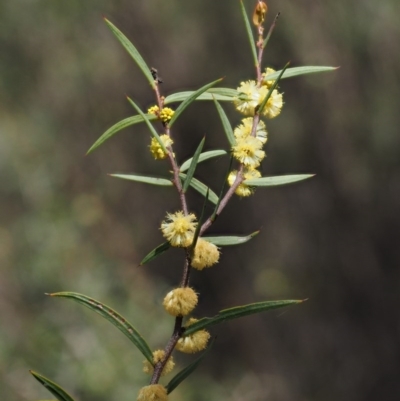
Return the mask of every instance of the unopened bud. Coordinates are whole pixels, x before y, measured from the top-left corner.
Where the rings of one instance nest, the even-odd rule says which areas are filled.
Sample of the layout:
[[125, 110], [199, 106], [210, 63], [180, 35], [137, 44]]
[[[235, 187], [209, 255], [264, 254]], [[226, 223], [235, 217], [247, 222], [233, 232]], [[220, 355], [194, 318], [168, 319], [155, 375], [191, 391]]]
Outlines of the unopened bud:
[[258, 1], [253, 14], [253, 21], [254, 25], [259, 26], [263, 24], [265, 19], [265, 16], [267, 12], [268, 8], [265, 2], [261, 1]]

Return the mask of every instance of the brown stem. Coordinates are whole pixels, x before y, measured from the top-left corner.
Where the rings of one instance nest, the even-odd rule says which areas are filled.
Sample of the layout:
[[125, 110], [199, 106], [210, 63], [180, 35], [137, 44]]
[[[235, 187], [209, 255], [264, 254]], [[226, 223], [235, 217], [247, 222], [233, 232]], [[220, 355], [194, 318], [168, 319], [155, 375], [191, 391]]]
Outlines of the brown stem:
[[242, 183], [244, 179], [243, 174], [244, 166], [241, 164], [234, 182], [225, 195], [221, 201], [217, 210], [215, 217], [215, 219], [212, 219], [211, 216], [204, 222], [200, 230], [200, 236], [210, 227], [215, 220], [217, 216], [219, 216], [236, 190], [238, 186]]
[[150, 384], [157, 384], [161, 376], [163, 370], [175, 347], [178, 341], [182, 334], [182, 323], [183, 317], [179, 316], [180, 317], [176, 317], [175, 322], [173, 333], [167, 345], [164, 350], [165, 354], [163, 359], [155, 365], [153, 374], [151, 379]]

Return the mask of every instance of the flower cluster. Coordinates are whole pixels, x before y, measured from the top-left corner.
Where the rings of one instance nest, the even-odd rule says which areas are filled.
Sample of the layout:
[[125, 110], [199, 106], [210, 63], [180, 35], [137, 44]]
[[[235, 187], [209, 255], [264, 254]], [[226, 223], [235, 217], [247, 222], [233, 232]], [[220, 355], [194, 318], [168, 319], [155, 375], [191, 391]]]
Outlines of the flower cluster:
[[174, 110], [170, 109], [172, 108], [165, 107], [160, 111], [159, 107], [156, 105], [150, 107], [147, 112], [150, 114], [156, 115], [161, 121], [166, 122], [170, 121], [174, 114]]
[[[235, 159], [239, 161], [244, 167], [243, 173], [243, 180], [234, 191], [238, 196], [245, 197], [250, 196], [255, 190], [244, 182], [247, 180], [260, 178], [261, 174], [257, 169], [266, 155], [262, 145], [266, 144], [268, 135], [265, 124], [259, 117], [274, 118], [280, 114], [283, 104], [282, 94], [277, 89], [273, 89], [262, 110], [257, 110], [263, 103], [273, 86], [275, 80], [269, 80], [267, 77], [276, 72], [270, 68], [266, 68], [262, 76], [261, 84], [252, 80], [246, 81], [241, 83], [237, 90], [239, 94], [234, 100], [235, 107], [240, 112], [251, 117], [244, 118], [241, 122], [234, 130], [235, 143], [232, 147], [232, 153]], [[234, 170], [228, 175], [228, 184], [231, 186], [235, 183], [238, 172]]]
[[[154, 159], [159, 160], [165, 159], [167, 157], [168, 153], [163, 150], [160, 143], [157, 139], [153, 137], [151, 140], [150, 149], [151, 154], [153, 155]], [[173, 141], [168, 134], [164, 134], [160, 136], [160, 140], [161, 140], [165, 148], [166, 148], [170, 147], [173, 143]]]

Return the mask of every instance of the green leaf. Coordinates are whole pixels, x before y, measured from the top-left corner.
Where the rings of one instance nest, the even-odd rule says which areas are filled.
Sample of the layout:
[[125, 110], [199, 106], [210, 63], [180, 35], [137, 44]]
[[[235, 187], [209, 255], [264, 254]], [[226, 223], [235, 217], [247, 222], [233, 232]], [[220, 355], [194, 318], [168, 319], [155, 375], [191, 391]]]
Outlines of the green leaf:
[[210, 318], [206, 317], [199, 320], [191, 325], [185, 330], [184, 335], [188, 335], [205, 328], [230, 320], [253, 314], [260, 313], [269, 310], [288, 306], [304, 302], [304, 300], [283, 300], [281, 301], [268, 301], [255, 303], [231, 308], [220, 311], [216, 316]]
[[266, 96], [263, 100], [259, 107], [257, 109], [257, 114], [261, 114], [270, 97], [277, 86], [282, 76], [286, 70], [289, 65], [289, 62], [288, 62], [278, 76], [270, 88]]
[[193, 177], [199, 158], [205, 142], [205, 138], [203, 138], [200, 143], [196, 150], [187, 173], [186, 176], [182, 190], [185, 194], [187, 190]]
[[303, 180], [310, 178], [314, 176], [314, 174], [304, 174], [300, 175], [287, 175], [283, 176], [265, 177], [251, 179], [243, 181], [245, 185], [260, 187], [272, 186], [276, 186], [288, 184]]
[[130, 175], [120, 174], [108, 174], [112, 177], [115, 177], [127, 180], [130, 180], [154, 185], [163, 186], [173, 186], [173, 184], [170, 180], [162, 178], [151, 177], [147, 176], [128, 174]]
[[142, 71], [145, 76], [148, 80], [153, 89], [156, 85], [156, 84], [149, 68], [140, 54], [133, 44], [131, 43], [123, 33], [108, 20], [104, 18], [105, 22], [119, 41], [127, 51], [137, 64]]
[[[334, 71], [340, 67], [322, 66], [304, 66], [300, 67], [287, 68], [283, 74], [281, 78], [283, 79], [307, 74], [323, 72]], [[268, 81], [276, 79], [280, 74], [283, 70], [280, 70], [265, 76], [264, 81]]]
[[192, 373], [194, 372], [201, 362], [211, 349], [215, 340], [216, 339], [213, 339], [207, 348], [202, 354], [202, 355], [189, 365], [173, 377], [167, 385], [166, 387], [167, 391], [167, 394], [169, 394], [184, 380]]
[[[127, 119], [122, 120], [115, 124], [111, 127], [103, 134], [97, 140], [91, 147], [86, 154], [90, 153], [97, 148], [114, 135], [121, 130], [135, 124], [140, 123], [144, 121], [141, 115], [136, 115], [136, 116], [125, 118]], [[147, 114], [146, 116], [149, 121], [158, 119], [154, 114]]]
[[227, 138], [230, 145], [232, 146], [235, 144], [235, 140], [232, 127], [226, 114], [222, 107], [215, 98], [214, 102], [218, 112]]
[[163, 253], [167, 251], [171, 246], [169, 242], [167, 241], [158, 246], [145, 256], [141, 262], [140, 263], [141, 266], [151, 261], [159, 256]]
[[221, 246], [226, 246], [239, 245], [247, 242], [259, 234], [260, 231], [258, 230], [247, 236], [220, 236], [206, 237], [202, 237], [202, 240], [203, 239], [214, 244], [214, 245]]
[[[208, 159], [219, 156], [225, 155], [228, 153], [224, 150], [212, 150], [214, 151], [209, 151], [201, 153], [199, 157], [198, 162], [199, 163]], [[180, 172], [182, 172], [186, 171], [189, 167], [192, 161], [192, 158], [191, 158], [184, 162], [180, 168]]]
[[39, 381], [46, 389], [60, 401], [74, 401], [74, 399], [63, 389], [57, 384], [50, 380], [44, 376], [32, 370], [28, 371], [33, 375], [35, 379]]
[[[216, 194], [207, 186], [195, 178], [192, 178], [190, 185], [193, 188], [205, 197], [207, 193], [208, 190], [209, 192], [208, 198], [212, 203], [217, 204], [218, 200], [218, 198]], [[186, 180], [186, 174], [180, 173], [179, 175], [182, 180]]]
[[257, 54], [254, 37], [252, 31], [249, 19], [248, 19], [245, 7], [244, 6], [243, 1], [241, 0], [240, 2], [242, 14], [245, 24], [246, 30], [250, 45], [253, 57], [255, 67], [256, 66], [258, 65], [258, 59]]
[[[198, 96], [195, 100], [211, 100], [215, 99], [219, 101], [233, 101], [234, 98], [238, 96], [239, 92], [237, 90], [229, 88], [210, 88], [210, 89]], [[184, 91], [167, 96], [164, 101], [164, 104], [166, 104], [183, 101], [190, 97], [195, 91]]]
[[153, 364], [153, 357], [151, 349], [143, 338], [139, 333], [127, 320], [114, 310], [94, 299], [82, 294], [71, 292], [60, 292], [56, 293], [47, 294], [53, 297], [61, 297], [74, 300], [82, 305], [99, 314], [114, 325], [117, 328], [133, 343], [151, 364]]
[[171, 128], [173, 124], [184, 110], [203, 93], [219, 82], [222, 81], [222, 77], [206, 85], [195, 91], [183, 101], [175, 111], [170, 121], [169, 120], [169, 125]]
[[159, 142], [160, 146], [166, 154], [168, 152], [163, 142], [160, 138], [150, 121], [147, 117], [145, 113], [143, 113], [141, 109], [133, 102], [133, 100], [128, 97], [127, 98], [129, 102], [141, 116], [145, 122], [154, 138]]

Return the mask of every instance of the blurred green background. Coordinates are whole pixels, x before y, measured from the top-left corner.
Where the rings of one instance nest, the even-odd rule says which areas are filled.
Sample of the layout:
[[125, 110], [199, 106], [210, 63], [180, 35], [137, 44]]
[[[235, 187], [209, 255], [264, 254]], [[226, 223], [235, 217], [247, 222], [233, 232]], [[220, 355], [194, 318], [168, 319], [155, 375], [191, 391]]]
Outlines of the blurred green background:
[[[162, 1], [90, 0], [17, 0], [0, 2], [0, 215], [0, 400], [35, 400], [52, 398], [28, 373], [33, 368], [61, 384], [80, 401], [119, 401], [136, 399], [137, 390], [149, 381], [141, 371], [143, 357], [114, 327], [95, 314], [70, 301], [45, 297], [44, 293], [67, 290], [84, 293], [105, 302], [127, 317], [155, 348], [163, 346], [172, 329], [172, 320], [159, 307], [165, 292], [178, 283], [181, 267], [181, 252], [171, 251], [147, 266], [137, 267], [142, 257], [163, 240], [158, 228], [166, 210], [177, 210], [179, 200], [173, 191], [109, 178], [106, 173], [124, 172], [163, 175], [167, 164], [154, 162], [146, 150], [150, 136], [143, 125], [124, 130], [88, 157], [86, 151], [110, 125], [134, 113], [125, 99], [126, 93], [145, 108], [155, 101], [145, 78], [102, 21], [103, 14], [119, 27], [136, 45], [150, 65], [159, 69], [165, 94], [196, 88], [224, 75], [223, 86], [235, 87], [255, 74], [237, 0]], [[246, 234], [260, 228], [262, 232], [247, 245], [224, 249], [219, 266], [193, 275], [192, 286], [201, 293], [198, 316], [212, 315], [222, 308], [267, 299], [310, 298], [304, 305], [231, 322], [211, 330], [219, 338], [201, 368], [173, 393], [172, 400], [376, 401], [400, 399], [399, 305], [400, 219], [400, 112], [399, 0], [373, 1], [336, 1], [304, 0], [285, 2], [270, 0], [269, 24], [278, 10], [283, 12], [266, 53], [266, 64], [278, 69], [290, 60], [292, 65], [336, 65], [342, 68], [332, 73], [283, 80], [285, 106], [281, 116], [269, 122], [268, 156], [262, 167], [264, 175], [316, 172], [314, 179], [290, 186], [258, 191], [252, 199], [234, 200], [212, 228], [213, 233]], [[207, 137], [206, 150], [227, 146], [214, 105], [197, 103], [186, 111], [175, 127], [178, 159], [183, 161], [193, 152], [204, 133]], [[223, 158], [204, 163], [198, 172], [216, 190], [228, 163]], [[231, 105], [224, 105], [234, 125], [241, 119]], [[199, 210], [202, 198], [190, 193], [192, 210]], [[181, 368], [193, 358], [177, 356]], [[255, 1], [244, 1], [250, 13]]]

